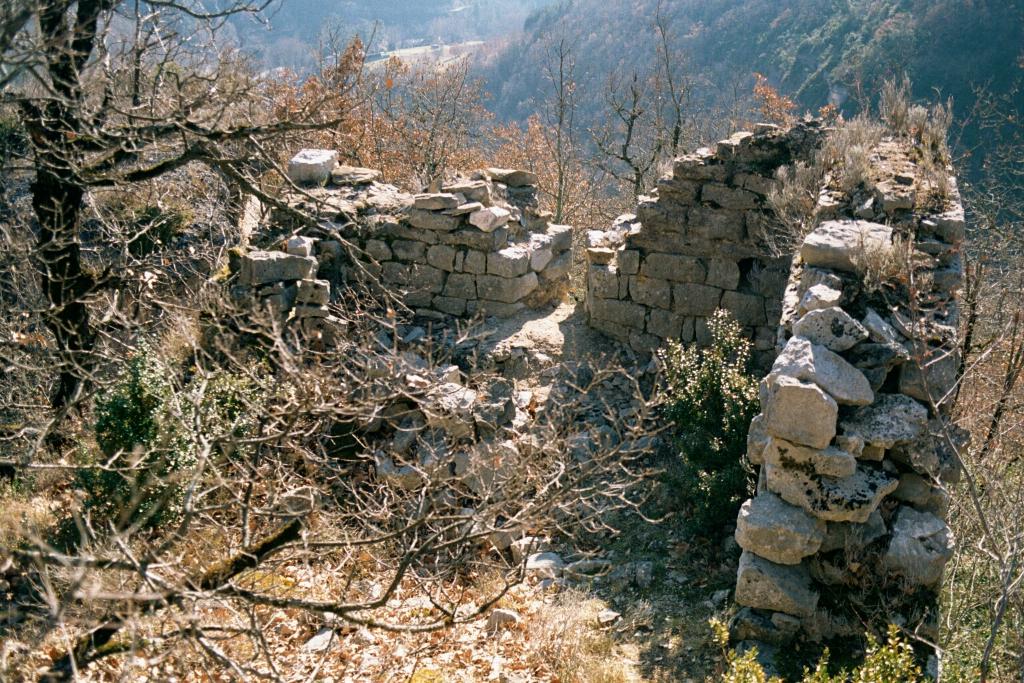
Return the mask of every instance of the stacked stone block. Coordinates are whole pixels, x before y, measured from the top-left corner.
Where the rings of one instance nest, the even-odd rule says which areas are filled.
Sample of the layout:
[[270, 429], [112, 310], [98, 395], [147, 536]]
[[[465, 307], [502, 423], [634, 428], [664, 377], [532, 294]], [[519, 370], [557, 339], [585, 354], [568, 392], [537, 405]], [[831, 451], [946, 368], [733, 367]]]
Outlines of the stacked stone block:
[[306, 332], [328, 338], [345, 327], [344, 322], [330, 314], [331, 282], [317, 277], [319, 262], [314, 256], [314, 240], [306, 237], [296, 236], [285, 241], [279, 250], [258, 250], [233, 255], [232, 268], [238, 276], [232, 293], [236, 300], [254, 299], [260, 308], [284, 321], [296, 324]]
[[273, 226], [311, 235], [313, 252], [321, 256], [321, 275], [342, 282], [362, 281], [402, 295], [404, 302], [420, 316], [438, 319], [448, 316], [468, 317], [479, 313], [507, 317], [527, 308], [538, 308], [561, 298], [568, 289], [571, 237], [569, 226], [550, 224], [550, 215], [537, 210], [536, 176], [528, 171], [491, 168], [440, 185], [435, 191], [409, 195], [379, 181], [378, 171], [328, 164], [327, 155], [304, 149], [292, 160], [288, 170], [307, 187], [286, 197], [289, 205], [321, 220], [316, 226], [297, 224], [286, 209], [272, 213]]
[[[965, 445], [965, 435], [947, 420], [957, 369], [957, 292], [962, 280], [960, 253], [964, 234], [964, 215], [955, 191], [938, 210], [933, 202], [895, 202], [885, 181], [878, 184], [870, 220], [862, 219], [865, 197], [842, 198], [822, 192], [830, 217], [805, 238], [794, 262], [785, 295], [779, 331], [781, 350], [761, 387], [762, 413], [752, 421], [748, 439], [748, 458], [761, 468], [757, 494], [741, 507], [734, 536], [742, 549], [734, 600], [742, 607], [730, 625], [735, 641], [755, 641], [762, 652], [802, 636], [816, 640], [862, 636], [866, 622], [880, 628], [891, 621], [933, 643], [937, 640], [938, 596], [944, 565], [953, 553], [953, 538], [945, 520], [948, 501], [946, 486], [960, 477], [954, 448]], [[886, 282], [871, 282], [865, 264], [887, 255], [906, 268]]]
[[785, 130], [769, 125], [758, 126], [753, 133], [739, 133], [719, 143], [714, 151], [706, 148], [676, 160], [671, 174], [661, 179], [653, 195], [641, 198], [635, 215], [620, 216], [609, 230], [588, 232], [587, 267], [587, 309], [592, 326], [640, 351], [651, 351], [668, 339], [706, 343], [710, 338], [705, 320], [718, 308], [729, 309], [752, 337], [762, 362], [770, 362], [790, 263], [790, 256], [773, 253], [767, 233], [777, 227], [767, 200], [777, 167], [809, 157], [820, 143], [823, 131], [817, 122], [807, 122]]

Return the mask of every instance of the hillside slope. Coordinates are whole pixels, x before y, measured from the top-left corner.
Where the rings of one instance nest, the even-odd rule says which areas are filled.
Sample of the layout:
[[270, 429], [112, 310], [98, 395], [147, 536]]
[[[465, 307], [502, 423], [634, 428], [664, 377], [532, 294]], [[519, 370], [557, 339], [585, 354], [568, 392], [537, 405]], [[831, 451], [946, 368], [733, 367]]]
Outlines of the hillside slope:
[[[906, 72], [913, 80], [918, 97], [953, 96], [962, 116], [974, 100], [973, 88], [984, 85], [1003, 93], [1020, 76], [1024, 57], [1024, 5], [1018, 0], [681, 0], [662, 3], [673, 49], [683, 58], [682, 71], [694, 81], [693, 103], [721, 107], [751, 91], [754, 71], [764, 73], [777, 88], [810, 110], [832, 101], [849, 114], [874, 97], [883, 78]], [[504, 118], [521, 119], [533, 111], [539, 75], [550, 60], [550, 40], [566, 35], [573, 46], [583, 118], [593, 120], [608, 73], [642, 67], [654, 60], [657, 40], [654, 22], [659, 0], [570, 0], [535, 13], [526, 23], [524, 38], [497, 55], [485, 71], [495, 108]]]

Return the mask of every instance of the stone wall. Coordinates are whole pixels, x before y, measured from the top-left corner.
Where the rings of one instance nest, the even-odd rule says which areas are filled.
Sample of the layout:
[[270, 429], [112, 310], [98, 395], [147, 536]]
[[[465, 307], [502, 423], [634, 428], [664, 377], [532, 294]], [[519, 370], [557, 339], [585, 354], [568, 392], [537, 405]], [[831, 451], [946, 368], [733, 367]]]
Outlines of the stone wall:
[[875, 152], [873, 188], [850, 197], [826, 187], [818, 204], [825, 219], [802, 243], [794, 262], [782, 306], [779, 354], [761, 387], [762, 412], [750, 427], [748, 456], [760, 469], [758, 491], [740, 510], [735, 536], [742, 549], [734, 600], [742, 607], [731, 623], [732, 637], [746, 647], [752, 640], [763, 653], [795, 639], [861, 638], [866, 625], [881, 629], [892, 622], [930, 642], [937, 642], [938, 595], [945, 563], [952, 556], [953, 540], [945, 519], [948, 502], [947, 485], [960, 477], [954, 447], [964, 446], [965, 435], [947, 421], [957, 374], [958, 290], [962, 281], [961, 252], [965, 221], [952, 178], [950, 196], [939, 200], [912, 160], [906, 142], [888, 140]]
[[[256, 238], [260, 248], [241, 256], [237, 294], [251, 296], [292, 318], [328, 318], [332, 282], [342, 285], [361, 282], [399, 294], [404, 303], [420, 317], [441, 319], [447, 316], [468, 317], [479, 313], [507, 317], [523, 309], [540, 307], [561, 298], [568, 289], [571, 239], [570, 227], [550, 224], [549, 215], [537, 210], [536, 175], [526, 171], [492, 168], [440, 185], [437, 192], [409, 195], [379, 181], [378, 171], [337, 165], [337, 153], [327, 150], [303, 150], [292, 159], [288, 171], [293, 181], [304, 186], [301, 192], [289, 192]], [[318, 220], [313, 226], [305, 222], [293, 208]]]
[[760, 125], [751, 133], [739, 133], [719, 143], [714, 151], [706, 148], [675, 160], [672, 174], [661, 179], [651, 197], [641, 197], [636, 214], [619, 217], [610, 230], [588, 233], [586, 306], [592, 326], [642, 352], [656, 349], [666, 338], [703, 343], [709, 339], [706, 318], [719, 307], [730, 310], [752, 337], [761, 363], [770, 363], [776, 341], [776, 331], [782, 312], [781, 303], [791, 259], [771, 249], [775, 220], [766, 203], [778, 167], [809, 157], [820, 143], [824, 132], [819, 122], [811, 121], [784, 130], [770, 125]]

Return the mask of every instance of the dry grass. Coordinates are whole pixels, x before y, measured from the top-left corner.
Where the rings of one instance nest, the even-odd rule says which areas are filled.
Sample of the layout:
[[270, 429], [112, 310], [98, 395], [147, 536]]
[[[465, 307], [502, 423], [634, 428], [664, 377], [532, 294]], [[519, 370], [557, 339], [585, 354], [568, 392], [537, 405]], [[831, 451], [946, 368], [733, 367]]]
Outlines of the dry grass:
[[887, 284], [909, 281], [912, 246], [907, 239], [896, 237], [891, 245], [874, 242], [862, 244], [853, 259], [857, 272], [861, 274], [865, 289], [869, 292], [881, 291]]
[[60, 506], [59, 502], [44, 496], [26, 493], [9, 484], [2, 484], [0, 488], [0, 549], [14, 548], [45, 532], [56, 521]]
[[883, 121], [887, 123], [890, 129], [897, 134], [903, 134], [907, 133], [909, 123], [911, 82], [908, 76], [904, 75], [901, 80], [886, 80], [883, 85], [879, 103], [879, 113]]
[[553, 603], [537, 613], [529, 622], [526, 645], [530, 652], [529, 656], [536, 666], [549, 668], [558, 681], [565, 683], [623, 683], [636, 680], [636, 675], [617, 651], [616, 643], [609, 630], [599, 625], [598, 615], [606, 606], [604, 602], [578, 590], [568, 590], [559, 594]]

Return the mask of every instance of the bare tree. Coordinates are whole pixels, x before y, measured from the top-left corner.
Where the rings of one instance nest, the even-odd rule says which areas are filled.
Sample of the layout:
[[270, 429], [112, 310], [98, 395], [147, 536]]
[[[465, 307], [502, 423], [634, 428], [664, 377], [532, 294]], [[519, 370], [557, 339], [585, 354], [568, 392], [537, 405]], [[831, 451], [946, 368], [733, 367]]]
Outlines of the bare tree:
[[563, 221], [572, 168], [578, 155], [578, 140], [575, 120], [578, 102], [575, 71], [576, 63], [569, 37], [563, 34], [556, 39], [552, 37], [548, 52], [548, 59], [544, 69], [550, 92], [542, 108], [542, 115], [546, 125], [545, 136], [550, 155], [554, 160], [556, 168], [556, 181], [553, 190], [554, 219], [557, 224]]
[[593, 136], [594, 142], [600, 155], [597, 161], [599, 167], [618, 182], [629, 188], [632, 198], [640, 197], [651, 183], [651, 177], [671, 140], [666, 140], [659, 134], [660, 122], [656, 103], [652, 101], [650, 90], [655, 84], [643, 78], [634, 70], [624, 87], [620, 85], [615, 75], [610, 76], [604, 97], [612, 115], [612, 122], [595, 132]]
[[[208, 12], [199, 2], [92, 0], [25, 3], [4, 22], [5, 48], [0, 60], [5, 66], [5, 77], [13, 78], [18, 65], [30, 64], [2, 94], [2, 103], [16, 106], [31, 141], [32, 202], [38, 226], [37, 249], [39, 277], [49, 305], [45, 321], [62, 355], [59, 378], [51, 399], [60, 408], [78, 399], [95, 366], [91, 356], [97, 333], [86, 300], [120, 283], [116, 273], [91, 271], [84, 265], [79, 234], [87, 193], [94, 188], [125, 187], [160, 177], [199, 161], [244, 184], [253, 181], [254, 159], [262, 159], [265, 168], [278, 160], [266, 158], [269, 141], [295, 131], [324, 125], [322, 121], [308, 121], [308, 112], [293, 112], [289, 120], [270, 120], [255, 95], [259, 87], [246, 73], [243, 62], [230, 49], [215, 50], [217, 33], [232, 15], [258, 12], [266, 3], [230, 2]], [[196, 34], [209, 40], [193, 41]]]

